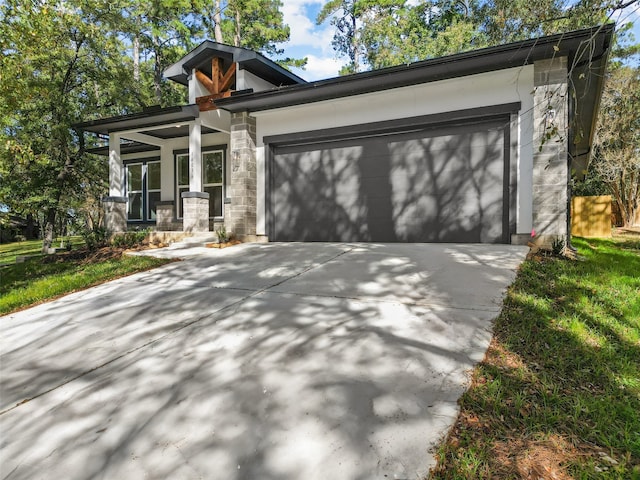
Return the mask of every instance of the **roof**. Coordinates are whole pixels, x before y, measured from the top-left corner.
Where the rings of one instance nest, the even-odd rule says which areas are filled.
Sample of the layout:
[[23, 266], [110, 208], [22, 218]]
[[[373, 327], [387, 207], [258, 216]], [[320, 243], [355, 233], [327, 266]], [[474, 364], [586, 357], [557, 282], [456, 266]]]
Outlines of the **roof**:
[[[475, 50], [413, 63], [353, 74], [309, 83], [235, 96], [214, 101], [217, 107], [233, 112], [266, 110], [397, 88], [531, 64], [537, 60], [568, 55], [570, 63], [578, 56], [587, 57], [590, 53], [593, 59], [599, 58], [609, 47], [614, 28], [613, 24], [598, 27]], [[596, 44], [592, 50], [584, 43], [595, 34]]]
[[532, 64], [534, 61], [567, 56], [571, 78], [569, 83], [575, 94], [575, 102], [571, 105], [572, 125], [570, 152], [576, 168], [586, 168], [593, 136], [609, 50], [615, 27], [614, 23], [600, 26], [471, 51], [433, 59], [309, 83], [252, 93], [245, 93], [214, 101], [217, 107], [233, 112], [249, 111], [254, 112], [310, 103], [443, 80]]
[[214, 56], [224, 60], [223, 68], [227, 68], [233, 62], [237, 63], [240, 69], [244, 69], [277, 86], [283, 86], [307, 83], [306, 81], [257, 52], [245, 48], [231, 46], [224, 44], [206, 40], [176, 63], [164, 70], [163, 77], [187, 86], [189, 76], [195, 67], [211, 76], [211, 60]]
[[106, 135], [112, 132], [122, 131], [162, 125], [167, 124], [191, 121], [199, 117], [199, 107], [195, 104], [190, 105], [166, 107], [167, 108], [152, 107], [144, 109], [142, 112], [131, 114], [111, 117], [80, 123], [74, 126], [86, 131]]

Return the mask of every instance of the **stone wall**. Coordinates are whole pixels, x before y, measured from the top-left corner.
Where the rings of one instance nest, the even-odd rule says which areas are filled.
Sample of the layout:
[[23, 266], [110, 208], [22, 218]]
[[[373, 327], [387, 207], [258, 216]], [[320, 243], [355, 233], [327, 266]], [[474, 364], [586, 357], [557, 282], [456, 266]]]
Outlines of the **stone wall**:
[[205, 192], [185, 192], [182, 194], [183, 208], [183, 232], [209, 232], [209, 194]]
[[161, 231], [169, 231], [176, 230], [174, 223], [175, 216], [174, 205], [174, 201], [162, 201], [156, 203], [156, 230]]
[[568, 154], [568, 108], [567, 63], [566, 57], [552, 59], [534, 62], [534, 129], [533, 188], [533, 225], [536, 235], [534, 239], [536, 243], [547, 245], [557, 238], [567, 238], [568, 186], [569, 177]]
[[105, 228], [110, 234], [122, 232], [127, 232], [127, 197], [110, 196], [102, 198], [102, 202], [105, 214]]

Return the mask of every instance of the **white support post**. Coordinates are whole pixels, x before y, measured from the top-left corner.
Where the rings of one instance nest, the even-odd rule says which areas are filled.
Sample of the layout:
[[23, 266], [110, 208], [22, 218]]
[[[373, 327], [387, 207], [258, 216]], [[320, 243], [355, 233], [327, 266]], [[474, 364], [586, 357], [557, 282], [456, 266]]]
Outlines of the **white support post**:
[[197, 119], [189, 125], [189, 190], [192, 192], [202, 192], [202, 166], [201, 143], [201, 127], [200, 120]]
[[109, 135], [109, 195], [113, 197], [120, 197], [124, 196], [124, 170], [120, 152], [120, 136], [113, 133]]

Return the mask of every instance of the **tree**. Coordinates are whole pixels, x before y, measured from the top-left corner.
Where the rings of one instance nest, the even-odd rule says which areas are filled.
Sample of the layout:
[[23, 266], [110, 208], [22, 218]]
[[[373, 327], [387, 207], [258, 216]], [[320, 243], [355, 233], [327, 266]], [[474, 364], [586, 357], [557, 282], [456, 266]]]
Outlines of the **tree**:
[[377, 6], [369, 11], [362, 21], [362, 41], [368, 66], [375, 69], [448, 55], [474, 48], [484, 46], [484, 37], [472, 20], [471, 13], [473, 6], [459, 1], [438, 0], [413, 4], [403, 1], [384, 7]]
[[[330, 22], [336, 29], [332, 42], [334, 50], [339, 54], [346, 55], [350, 63], [343, 68], [340, 74], [358, 73], [362, 67], [362, 61], [363, 47], [361, 41], [362, 32], [358, 24], [362, 17], [370, 6], [368, 0], [331, 0], [326, 3], [318, 14], [316, 21], [318, 25], [322, 23], [331, 17]], [[384, 2], [386, 6], [388, 2]]]
[[640, 209], [640, 114], [640, 67], [621, 66], [610, 71], [607, 78], [601, 105], [601, 110], [595, 138], [593, 163], [590, 167], [607, 186], [619, 208], [626, 227], [634, 223]]
[[0, 68], [0, 201], [15, 212], [38, 214], [44, 218], [44, 251], [51, 246], [57, 216], [65, 209], [65, 200], [82, 188], [81, 179], [89, 164], [85, 160], [84, 136], [71, 125], [93, 116], [122, 113], [122, 105], [133, 103], [134, 91], [130, 77], [132, 60], [122, 54], [124, 50], [119, 36], [113, 29], [122, 19], [114, 3], [101, 0], [84, 0], [80, 2], [26, 2], [8, 0], [0, 5], [0, 48], [2, 52]]
[[[220, 0], [216, 0], [205, 7], [202, 18], [204, 23], [217, 42], [242, 47], [261, 52], [269, 56], [278, 57], [284, 53], [283, 48], [278, 48], [277, 44], [288, 40], [290, 36], [290, 27], [284, 23], [283, 14], [281, 10], [282, 4], [281, 0], [228, 0], [225, 4]], [[306, 59], [283, 58], [276, 61], [285, 66], [305, 67]]]
[[[186, 92], [172, 82], [164, 82], [162, 75], [163, 71], [178, 60], [195, 45], [195, 41], [201, 36], [202, 28], [192, 10], [193, 3], [189, 0], [154, 0], [147, 2], [129, 1], [123, 11], [123, 23], [118, 27], [131, 39], [134, 63], [134, 79], [139, 78], [136, 81], [139, 103], [144, 106], [154, 104], [166, 106], [184, 102], [186, 98]], [[140, 62], [141, 57], [148, 60]]]

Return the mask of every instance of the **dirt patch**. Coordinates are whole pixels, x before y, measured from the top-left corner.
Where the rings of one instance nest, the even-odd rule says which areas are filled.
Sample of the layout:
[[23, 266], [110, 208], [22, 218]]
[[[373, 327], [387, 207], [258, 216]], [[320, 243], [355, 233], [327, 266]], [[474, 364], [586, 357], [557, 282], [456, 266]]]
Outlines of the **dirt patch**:
[[42, 263], [61, 263], [71, 261], [83, 263], [95, 263], [107, 260], [120, 258], [123, 254], [125, 250], [124, 248], [104, 247], [96, 250], [80, 249], [67, 252], [60, 252], [53, 255], [49, 255], [42, 258]]
[[242, 242], [238, 240], [233, 240], [226, 242], [222, 243], [214, 242], [205, 244], [207, 248], [216, 248], [221, 249], [240, 244]]
[[570, 480], [574, 478], [568, 473], [566, 468], [567, 464], [579, 458], [579, 452], [572, 444], [565, 439], [557, 435], [553, 435], [543, 440], [515, 439], [495, 442], [493, 449], [495, 468], [494, 472], [498, 475], [507, 477], [516, 474], [518, 478], [530, 480]]

